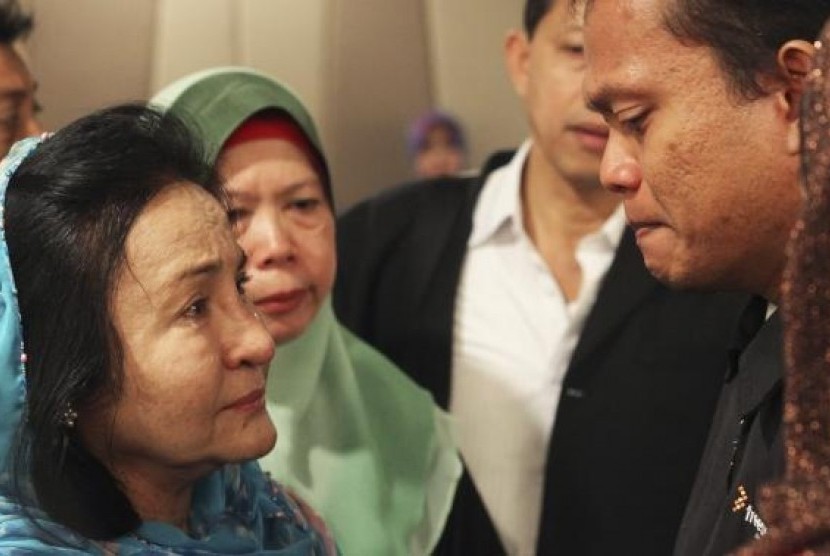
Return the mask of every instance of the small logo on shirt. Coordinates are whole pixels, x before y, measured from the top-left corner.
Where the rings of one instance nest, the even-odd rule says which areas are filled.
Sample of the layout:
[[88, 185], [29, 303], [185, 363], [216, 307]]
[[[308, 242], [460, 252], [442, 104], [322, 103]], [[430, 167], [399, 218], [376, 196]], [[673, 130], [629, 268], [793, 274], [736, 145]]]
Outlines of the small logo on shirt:
[[763, 536], [767, 533], [767, 527], [755, 509], [744, 486], [740, 484], [737, 489], [737, 496], [733, 502], [732, 508], [732, 512], [738, 514], [743, 513], [743, 520], [755, 529], [754, 537], [757, 539]]

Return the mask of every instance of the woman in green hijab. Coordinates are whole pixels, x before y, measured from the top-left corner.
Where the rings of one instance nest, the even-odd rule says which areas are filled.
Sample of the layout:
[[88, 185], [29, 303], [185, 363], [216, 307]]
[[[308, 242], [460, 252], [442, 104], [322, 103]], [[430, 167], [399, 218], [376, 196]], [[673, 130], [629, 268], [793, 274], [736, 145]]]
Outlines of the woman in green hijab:
[[448, 513], [461, 468], [446, 415], [434, 403], [430, 395], [408, 379], [398, 368], [339, 324], [332, 311], [329, 296], [335, 273], [334, 211], [329, 172], [320, 141], [309, 114], [294, 94], [266, 75], [244, 68], [223, 68], [194, 74], [170, 85], [151, 101], [185, 119], [204, 139], [209, 155], [217, 160], [229, 194], [230, 212], [239, 242], [247, 256], [246, 270], [251, 279], [245, 288], [278, 346], [268, 380], [268, 406], [278, 430], [277, 448], [261, 461], [263, 468], [307, 500], [324, 515], [345, 555], [428, 554], [438, 539]]

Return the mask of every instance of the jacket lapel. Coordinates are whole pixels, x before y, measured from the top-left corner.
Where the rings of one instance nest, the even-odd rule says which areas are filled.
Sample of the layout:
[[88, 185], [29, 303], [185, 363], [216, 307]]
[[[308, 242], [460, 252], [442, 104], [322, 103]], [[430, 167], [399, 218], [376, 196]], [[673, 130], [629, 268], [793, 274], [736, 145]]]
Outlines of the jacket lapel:
[[[429, 226], [414, 226], [411, 241], [423, 254], [409, 270], [409, 279], [412, 286], [413, 309], [416, 315], [422, 312], [426, 302], [438, 298], [442, 304], [449, 303], [448, 321], [442, 324], [442, 330], [447, 330], [450, 338], [455, 297], [466, 252], [467, 243], [472, 230], [473, 213], [483, 186], [491, 172], [509, 162], [514, 153], [510, 151], [499, 151], [486, 161], [479, 176], [469, 179], [473, 182], [467, 186], [457, 183], [446, 183], [447, 195], [438, 202], [433, 198], [420, 210], [413, 208], [418, 216], [429, 221]], [[463, 195], [463, 199], [459, 201], [451, 198], [453, 194]]]
[[626, 229], [612, 264], [602, 283], [595, 303], [588, 317], [572, 358], [570, 368], [575, 368], [586, 357], [596, 350], [609, 335], [622, 324], [625, 318], [655, 289], [661, 287], [646, 269], [640, 252], [636, 245], [633, 233], [630, 229]]
[[423, 218], [428, 225], [413, 226], [414, 231], [408, 248], [419, 255], [411, 258], [401, 282], [406, 285], [401, 291], [407, 295], [406, 312], [401, 314], [402, 322], [414, 323], [417, 338], [412, 351], [417, 352], [418, 363], [412, 366], [423, 371], [412, 371], [419, 382], [433, 393], [436, 403], [446, 409], [449, 402], [452, 362], [453, 328], [456, 296], [460, 280], [460, 274], [465, 258], [468, 239], [472, 230], [472, 221], [476, 203], [482, 188], [490, 172], [510, 160], [512, 153], [500, 152], [489, 159], [480, 176], [446, 183], [447, 190], [440, 191], [440, 196], [432, 196], [423, 207], [412, 207], [416, 218]]
[[[422, 254], [408, 270], [412, 291], [413, 309], [416, 315], [422, 312], [425, 303], [431, 298], [440, 297], [453, 302], [472, 224], [471, 211], [468, 206], [474, 203], [482, 182], [477, 182], [471, 187], [465, 187], [460, 184], [447, 184], [447, 187], [459, 188], [458, 194], [466, 194], [462, 202], [453, 202], [448, 198], [442, 203], [430, 203], [426, 210], [420, 211], [429, 221], [429, 226], [415, 226], [415, 231], [410, 238], [414, 246], [421, 246], [420, 250]], [[437, 276], [447, 276], [453, 278], [442, 282], [447, 282], [448, 290], [438, 283]], [[440, 292], [435, 292], [434, 287], [442, 288]]]
[[744, 351], [740, 358], [740, 370], [734, 380], [742, 382], [737, 389], [739, 394], [738, 401], [738, 410], [740, 415], [746, 415], [755, 411], [765, 399], [771, 395], [782, 381], [783, 357], [783, 331], [780, 316], [777, 311], [765, 323]]

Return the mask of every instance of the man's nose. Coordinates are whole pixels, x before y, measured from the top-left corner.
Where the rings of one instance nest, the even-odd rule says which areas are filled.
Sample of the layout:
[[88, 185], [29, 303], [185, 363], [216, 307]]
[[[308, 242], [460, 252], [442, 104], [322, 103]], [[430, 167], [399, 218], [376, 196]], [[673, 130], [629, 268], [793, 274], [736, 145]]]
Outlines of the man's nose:
[[625, 143], [625, 140], [612, 131], [605, 148], [601, 162], [600, 171], [600, 181], [605, 188], [612, 192], [627, 195], [635, 193], [640, 186], [642, 179], [641, 165]]

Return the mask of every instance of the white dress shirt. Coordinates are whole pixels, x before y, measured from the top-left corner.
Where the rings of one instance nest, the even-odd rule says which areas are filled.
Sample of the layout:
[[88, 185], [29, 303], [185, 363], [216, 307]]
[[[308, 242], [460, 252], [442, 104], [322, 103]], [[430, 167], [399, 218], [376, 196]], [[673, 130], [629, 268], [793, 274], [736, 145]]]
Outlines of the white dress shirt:
[[450, 410], [456, 419], [461, 452], [500, 537], [509, 555], [534, 555], [538, 535], [548, 445], [565, 372], [587, 316], [595, 300], [601, 281], [611, 264], [626, 223], [621, 206], [598, 231], [581, 239], [575, 255], [583, 273], [578, 298], [569, 303], [526, 232], [523, 223], [520, 182], [531, 143], [525, 142], [508, 165], [496, 170], [488, 177], [474, 211], [472, 229], [463, 266], [455, 306]]

